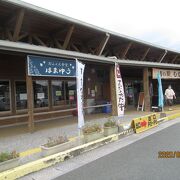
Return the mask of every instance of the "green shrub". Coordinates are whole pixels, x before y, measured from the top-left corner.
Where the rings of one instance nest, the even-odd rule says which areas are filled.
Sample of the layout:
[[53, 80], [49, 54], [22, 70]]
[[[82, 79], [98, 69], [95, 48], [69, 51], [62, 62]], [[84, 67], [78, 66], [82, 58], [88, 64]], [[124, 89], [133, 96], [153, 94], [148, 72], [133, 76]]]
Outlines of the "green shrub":
[[15, 159], [15, 158], [19, 157], [19, 153], [15, 152], [17, 151], [14, 151], [10, 152], [4, 152], [0, 153], [0, 162], [3, 162], [11, 159]]
[[85, 134], [90, 134], [96, 132], [101, 132], [102, 130], [101, 126], [98, 124], [94, 124], [92, 125], [86, 125], [82, 130], [84, 135]]
[[108, 121], [104, 123], [104, 127], [113, 127], [117, 126], [117, 123], [116, 122], [112, 120], [108, 120]]

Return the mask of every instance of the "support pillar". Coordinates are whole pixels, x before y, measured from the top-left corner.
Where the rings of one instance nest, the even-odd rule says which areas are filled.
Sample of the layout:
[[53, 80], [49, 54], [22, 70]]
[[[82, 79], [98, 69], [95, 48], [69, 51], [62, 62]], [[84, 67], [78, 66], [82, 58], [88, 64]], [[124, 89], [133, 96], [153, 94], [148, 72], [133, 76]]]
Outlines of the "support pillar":
[[27, 99], [28, 115], [28, 124], [29, 132], [31, 132], [31, 134], [34, 130], [34, 111], [33, 113], [34, 106], [34, 102], [33, 91], [33, 87], [32, 76], [28, 76], [28, 68], [25, 69], [27, 69], [26, 72], [26, 79], [27, 95]]
[[143, 81], [144, 95], [145, 109], [145, 111], [150, 111], [151, 108], [149, 107], [151, 106], [150, 101], [149, 85], [149, 73], [148, 68], [144, 68], [143, 73]]
[[116, 91], [115, 76], [115, 66], [113, 65], [111, 65], [110, 70], [110, 90], [111, 96], [112, 110], [112, 116], [118, 116], [117, 107], [117, 102]]

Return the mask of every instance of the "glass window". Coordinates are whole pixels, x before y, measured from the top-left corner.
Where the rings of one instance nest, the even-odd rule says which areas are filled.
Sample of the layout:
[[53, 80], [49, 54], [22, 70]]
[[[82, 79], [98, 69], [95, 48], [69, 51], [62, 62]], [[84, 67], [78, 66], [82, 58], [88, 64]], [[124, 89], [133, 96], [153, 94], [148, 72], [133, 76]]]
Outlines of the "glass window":
[[0, 81], [0, 111], [9, 111], [10, 109], [10, 92], [9, 81]]
[[37, 81], [33, 81], [34, 97], [34, 104], [35, 108], [40, 107], [48, 107], [48, 82], [47, 80], [35, 80]]
[[66, 96], [67, 104], [76, 104], [76, 82], [74, 81], [67, 81], [66, 83], [65, 81]]
[[64, 104], [65, 100], [64, 102], [65, 99], [64, 94], [64, 82], [56, 80], [53, 80], [52, 83], [52, 92], [53, 106], [56, 106]]
[[24, 81], [17, 81], [15, 82], [16, 92], [16, 109], [19, 110], [23, 109], [27, 109], [27, 95], [26, 86], [26, 82]]

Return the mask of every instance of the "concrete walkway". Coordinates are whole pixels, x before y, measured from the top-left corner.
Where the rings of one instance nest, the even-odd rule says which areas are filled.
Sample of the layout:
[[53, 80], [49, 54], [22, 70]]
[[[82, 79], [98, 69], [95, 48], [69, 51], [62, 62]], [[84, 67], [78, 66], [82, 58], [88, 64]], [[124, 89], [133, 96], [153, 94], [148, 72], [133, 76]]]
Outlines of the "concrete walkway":
[[[1, 128], [0, 131], [0, 152], [5, 151], [10, 151], [15, 150], [18, 152], [27, 151], [25, 150], [36, 148], [43, 144], [47, 142], [47, 138], [50, 137], [55, 137], [61, 135], [67, 135], [68, 137], [77, 136], [78, 132], [77, 125], [77, 117], [69, 117], [67, 118], [61, 118], [54, 120], [36, 123], [35, 126], [35, 132], [31, 134], [28, 131], [27, 125], [23, 125], [14, 127]], [[85, 117], [85, 123], [96, 123], [103, 124], [107, 119], [111, 115], [107, 114], [92, 114], [94, 115], [89, 115]], [[142, 112], [130, 111], [132, 112], [127, 112], [123, 118], [120, 118], [120, 122], [123, 123], [130, 123], [133, 118], [142, 116], [149, 113], [145, 112]]]
[[[23, 125], [14, 127], [1, 128], [0, 131], [0, 152], [5, 151], [11, 151], [16, 150], [17, 152], [21, 152], [26, 151], [30, 149], [36, 148], [43, 144], [47, 142], [48, 137], [56, 137], [62, 135], [66, 135], [69, 137], [77, 136], [78, 134], [77, 123], [77, 117], [70, 117], [66, 118], [61, 118], [54, 120], [42, 122], [39, 122], [35, 124], [35, 132], [31, 134], [28, 131], [27, 125]], [[130, 111], [126, 111], [124, 117], [120, 118], [120, 122], [123, 124], [127, 124], [131, 122], [133, 118], [139, 117], [148, 114], [152, 113], [153, 112]], [[110, 116], [109, 114], [95, 114], [91, 115], [87, 115], [85, 118], [85, 123], [98, 123], [102, 125]], [[176, 106], [178, 107], [174, 107], [174, 111], [173, 111], [167, 112], [171, 114], [172, 114], [178, 111], [180, 111], [180, 106]]]

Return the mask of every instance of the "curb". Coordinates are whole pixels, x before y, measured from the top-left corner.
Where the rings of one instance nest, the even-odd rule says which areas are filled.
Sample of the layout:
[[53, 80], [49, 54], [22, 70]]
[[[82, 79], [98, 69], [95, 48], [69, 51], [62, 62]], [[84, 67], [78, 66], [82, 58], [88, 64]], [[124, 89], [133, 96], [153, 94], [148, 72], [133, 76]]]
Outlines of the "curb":
[[13, 169], [8, 170], [1, 173], [0, 174], [0, 180], [13, 180], [22, 177], [26, 175], [43, 169], [54, 165], [57, 163], [62, 162], [70, 158], [72, 158], [79, 155], [83, 153], [94, 149], [98, 147], [100, 147], [106, 144], [116, 141], [126, 135], [133, 133], [133, 129], [131, 127], [131, 129], [124, 131], [120, 133], [111, 135], [112, 136], [104, 137], [102, 138], [92, 142], [78, 146], [68, 150], [40, 159], [23, 165], [17, 167]]
[[179, 117], [180, 117], [180, 113], [175, 113], [177, 114], [173, 114], [163, 118], [159, 119], [158, 118], [158, 123], [161, 123], [166, 121], [175, 119]]

